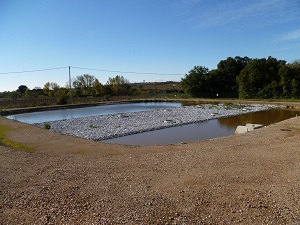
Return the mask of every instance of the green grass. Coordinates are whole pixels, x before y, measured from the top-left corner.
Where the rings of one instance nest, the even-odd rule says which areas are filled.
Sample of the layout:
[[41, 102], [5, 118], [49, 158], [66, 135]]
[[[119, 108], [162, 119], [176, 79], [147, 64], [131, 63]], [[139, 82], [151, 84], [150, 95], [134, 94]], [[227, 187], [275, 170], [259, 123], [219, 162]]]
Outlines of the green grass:
[[247, 106], [243, 104], [239, 104], [228, 102], [226, 102], [223, 104], [225, 109], [241, 109]]
[[292, 102], [299, 103], [300, 101], [299, 99], [298, 99], [281, 99], [277, 101], [285, 102], [289, 102], [294, 103]]
[[94, 128], [100, 128], [100, 126], [96, 126], [91, 124], [90, 123], [89, 128], [93, 129]]
[[237, 100], [241, 100], [246, 102], [247, 101], [251, 101], [266, 102], [294, 102], [299, 103], [300, 101], [300, 99], [297, 99], [293, 98], [289, 99], [281, 98], [283, 99], [277, 98], [279, 99], [274, 98], [264, 99], [258, 99], [253, 98], [249, 99], [235, 99]]
[[217, 101], [212, 101], [207, 104], [211, 104], [213, 106], [217, 106], [221, 103]]
[[51, 128], [51, 124], [50, 124], [47, 122], [44, 123], [44, 128], [49, 130]]
[[209, 109], [212, 109], [217, 107], [218, 105], [219, 107], [220, 102], [215, 101], [217, 102], [214, 101], [212, 101], [207, 104], [210, 104]]
[[34, 152], [35, 150], [22, 144], [9, 140], [5, 135], [7, 131], [12, 130], [12, 128], [5, 126], [0, 126], [0, 144], [19, 150], [25, 151]]

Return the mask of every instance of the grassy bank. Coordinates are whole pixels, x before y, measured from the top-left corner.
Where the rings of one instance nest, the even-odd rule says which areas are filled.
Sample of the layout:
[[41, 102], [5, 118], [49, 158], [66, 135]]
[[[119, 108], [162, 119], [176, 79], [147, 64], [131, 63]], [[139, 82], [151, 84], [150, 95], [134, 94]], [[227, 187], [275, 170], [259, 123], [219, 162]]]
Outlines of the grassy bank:
[[9, 138], [7, 138], [6, 133], [11, 130], [12, 130], [12, 128], [5, 126], [0, 126], [0, 144], [4, 145], [5, 146], [11, 147], [15, 149], [20, 150], [32, 152], [36, 151], [35, 150], [24, 145], [13, 141], [9, 140]]

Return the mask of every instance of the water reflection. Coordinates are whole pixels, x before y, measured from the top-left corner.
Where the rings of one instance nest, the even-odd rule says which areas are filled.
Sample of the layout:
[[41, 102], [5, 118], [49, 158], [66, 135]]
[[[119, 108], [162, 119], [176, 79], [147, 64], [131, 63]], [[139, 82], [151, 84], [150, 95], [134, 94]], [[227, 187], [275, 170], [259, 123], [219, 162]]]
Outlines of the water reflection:
[[31, 124], [36, 123], [40, 123], [50, 121], [60, 120], [67, 119], [84, 117], [100, 115], [104, 115], [120, 113], [133, 112], [152, 110], [162, 108], [181, 107], [181, 103], [171, 102], [148, 102], [144, 103], [134, 103], [120, 104], [102, 105], [89, 107], [79, 108], [73, 108], [56, 110], [19, 114], [7, 116], [7, 118], [12, 119]]
[[275, 123], [294, 117], [300, 113], [299, 111], [292, 110], [278, 109], [273, 109], [271, 110], [251, 113], [230, 117], [213, 120], [206, 121], [204, 122], [186, 125], [179, 127], [166, 128], [166, 129], [147, 132], [137, 134], [113, 139], [107, 140], [103, 142], [110, 143], [126, 144], [135, 145], [167, 144], [184, 142], [188, 142], [209, 139], [231, 135], [233, 135], [237, 126], [240, 125], [244, 125], [247, 123], [255, 123], [259, 124], [268, 125]]
[[231, 135], [235, 130], [231, 128], [217, 129], [219, 127], [218, 120], [210, 120], [200, 123], [190, 124], [181, 126], [152, 131], [131, 135], [113, 139], [102, 141], [108, 143], [114, 143], [136, 145], [141, 145], [162, 144], [168, 144], [184, 142], [188, 142], [215, 138], [217, 137]]
[[222, 118], [218, 119], [218, 123], [222, 126], [228, 127], [230, 128], [234, 127], [235, 128], [239, 125], [245, 125], [246, 123], [261, 124], [265, 125], [265, 126], [285, 120], [294, 117], [298, 114], [300, 113], [299, 111], [283, 109], [272, 109], [270, 110], [251, 113], [235, 116], [234, 117]]

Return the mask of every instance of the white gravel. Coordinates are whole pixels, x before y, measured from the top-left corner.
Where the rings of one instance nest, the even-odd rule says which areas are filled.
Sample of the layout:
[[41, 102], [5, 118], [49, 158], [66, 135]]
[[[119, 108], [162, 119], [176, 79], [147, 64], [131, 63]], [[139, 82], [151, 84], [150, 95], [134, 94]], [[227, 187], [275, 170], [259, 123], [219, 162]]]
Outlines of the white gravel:
[[[56, 121], [46, 122], [51, 125], [51, 130], [60, 133], [84, 138], [96, 141], [99, 141], [124, 136], [143, 132], [188, 124], [224, 117], [232, 116], [251, 112], [262, 111], [277, 107], [272, 105], [260, 105], [256, 104], [246, 105], [236, 105], [232, 106], [222, 104], [214, 105], [207, 104], [205, 105], [180, 107], [176, 108], [160, 109], [148, 111], [124, 113], [109, 115], [102, 115], [89, 117], [69, 119]], [[44, 127], [44, 123], [38, 123], [37, 126]]]

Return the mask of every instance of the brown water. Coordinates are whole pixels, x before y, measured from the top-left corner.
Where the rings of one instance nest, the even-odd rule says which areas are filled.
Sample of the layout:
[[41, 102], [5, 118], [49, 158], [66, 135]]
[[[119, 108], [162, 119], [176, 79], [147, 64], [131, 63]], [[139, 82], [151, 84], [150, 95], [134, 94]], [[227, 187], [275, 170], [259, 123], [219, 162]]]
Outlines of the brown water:
[[262, 124], [266, 126], [275, 123], [300, 115], [300, 111], [281, 109], [273, 109], [271, 110], [251, 113], [230, 117], [211, 120], [199, 123], [192, 124], [158, 130], [142, 133], [132, 135], [108, 140], [103, 142], [109, 143], [113, 143], [135, 145], [169, 144], [175, 143], [196, 141], [209, 139], [231, 135], [233, 135], [235, 130], [238, 125], [244, 125], [248, 123]]
[[300, 111], [284, 109], [272, 109], [270, 110], [251, 113], [235, 116], [234, 117], [222, 118], [218, 119], [220, 126], [232, 127], [236, 128], [236, 126], [241, 125], [245, 125], [246, 123], [261, 124], [265, 125], [265, 126], [279, 122], [296, 116], [296, 115], [300, 115]]

